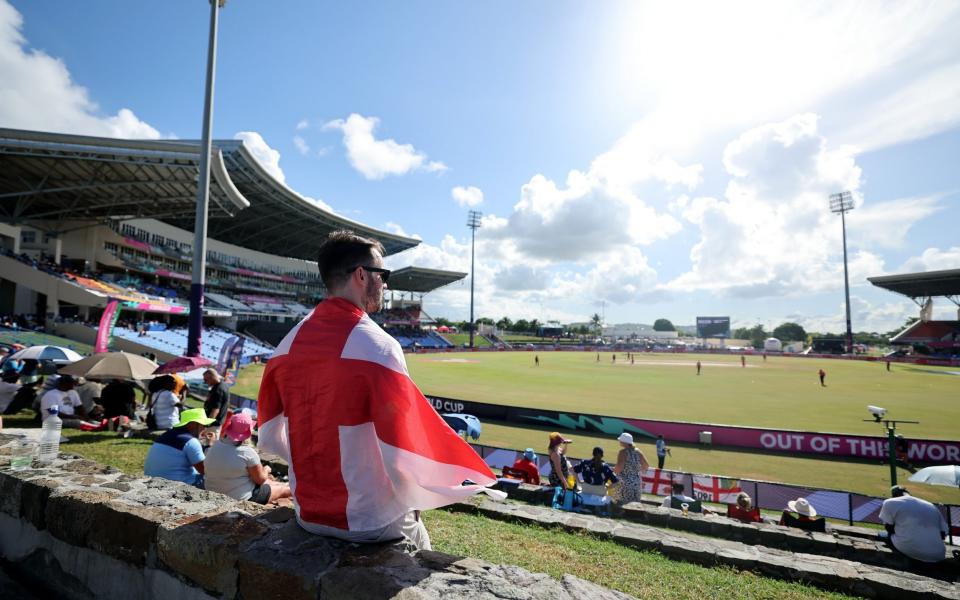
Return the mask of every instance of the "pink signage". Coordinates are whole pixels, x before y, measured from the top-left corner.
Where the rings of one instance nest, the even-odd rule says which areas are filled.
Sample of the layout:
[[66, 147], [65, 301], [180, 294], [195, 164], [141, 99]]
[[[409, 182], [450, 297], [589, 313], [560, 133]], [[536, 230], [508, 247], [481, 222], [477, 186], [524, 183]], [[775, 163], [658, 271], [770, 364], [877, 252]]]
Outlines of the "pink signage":
[[129, 246], [143, 251], [149, 253], [153, 251], [153, 247], [149, 244], [135, 239], [130, 237], [124, 237], [124, 243]]
[[[700, 432], [711, 431], [713, 445], [752, 448], [786, 452], [878, 459], [885, 459], [888, 455], [888, 443], [886, 437], [764, 429], [732, 426], [632, 419], [622, 419], [626, 423], [655, 435], [663, 435], [667, 440], [698, 443]], [[924, 463], [960, 463], [960, 442], [935, 440], [908, 439], [908, 459]]]
[[103, 313], [99, 324], [94, 349], [95, 353], [107, 352], [112, 334], [112, 330], [119, 314], [119, 302], [116, 300], [110, 300]]
[[172, 305], [136, 302], [124, 302], [124, 308], [131, 310], [135, 310], [147, 312], [152, 312], [178, 314], [184, 314], [188, 312], [186, 307]]

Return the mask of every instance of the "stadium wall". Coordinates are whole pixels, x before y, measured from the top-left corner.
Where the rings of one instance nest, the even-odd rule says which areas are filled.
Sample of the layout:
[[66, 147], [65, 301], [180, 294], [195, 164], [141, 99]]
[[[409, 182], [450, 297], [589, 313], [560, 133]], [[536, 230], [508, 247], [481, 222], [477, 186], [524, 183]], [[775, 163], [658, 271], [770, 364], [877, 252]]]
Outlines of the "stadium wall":
[[[888, 456], [887, 441], [885, 437], [734, 426], [727, 425], [651, 420], [554, 411], [492, 404], [433, 396], [427, 396], [438, 412], [468, 413], [482, 419], [489, 419], [519, 424], [543, 426], [572, 431], [584, 431], [613, 436], [626, 432], [653, 439], [660, 435], [670, 441], [700, 444], [701, 433], [709, 432], [712, 445], [845, 458], [884, 459]], [[960, 441], [908, 439], [908, 457], [911, 462], [934, 465], [960, 463]]]

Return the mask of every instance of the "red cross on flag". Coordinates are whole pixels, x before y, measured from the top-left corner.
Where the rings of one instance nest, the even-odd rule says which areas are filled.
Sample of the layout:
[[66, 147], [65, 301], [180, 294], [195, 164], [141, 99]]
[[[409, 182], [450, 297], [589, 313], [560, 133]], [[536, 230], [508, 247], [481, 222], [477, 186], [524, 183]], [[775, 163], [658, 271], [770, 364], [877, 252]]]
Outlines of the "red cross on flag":
[[672, 492], [671, 484], [672, 484], [671, 474], [659, 469], [649, 469], [644, 472], [642, 479], [643, 481], [643, 492], [664, 496], [670, 495]]
[[702, 475], [698, 476], [696, 474], [693, 478], [694, 486], [694, 495], [697, 499], [709, 502], [731, 504], [736, 502], [737, 495], [742, 491], [738, 480], [722, 478], [721, 477]]

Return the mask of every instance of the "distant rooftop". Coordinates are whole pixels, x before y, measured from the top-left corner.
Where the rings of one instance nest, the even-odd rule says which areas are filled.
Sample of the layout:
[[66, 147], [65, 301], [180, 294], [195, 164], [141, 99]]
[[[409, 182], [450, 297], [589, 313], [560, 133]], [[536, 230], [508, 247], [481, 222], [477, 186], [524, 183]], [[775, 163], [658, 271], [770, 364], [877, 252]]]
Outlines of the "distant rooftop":
[[960, 297], [960, 269], [945, 270], [873, 277], [867, 278], [869, 282], [878, 287], [907, 296], [912, 299], [934, 297]]
[[411, 266], [394, 271], [390, 275], [388, 287], [392, 290], [419, 293], [425, 293], [430, 292], [465, 278], [468, 273], [431, 269]]

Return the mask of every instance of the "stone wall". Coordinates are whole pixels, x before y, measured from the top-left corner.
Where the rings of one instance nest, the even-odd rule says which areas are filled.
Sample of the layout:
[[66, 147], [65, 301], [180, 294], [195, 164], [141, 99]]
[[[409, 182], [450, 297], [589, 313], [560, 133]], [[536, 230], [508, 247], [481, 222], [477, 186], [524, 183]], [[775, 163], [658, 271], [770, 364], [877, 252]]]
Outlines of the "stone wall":
[[630, 597], [567, 575], [560, 580], [518, 568], [433, 552], [415, 552], [405, 544], [359, 546], [310, 535], [297, 526], [291, 509], [263, 507], [165, 480], [126, 475], [116, 469], [66, 454], [47, 466], [34, 462], [30, 469], [14, 472], [9, 465], [11, 436], [0, 434], [0, 557], [20, 581], [39, 595], [73, 599], [105, 598], [192, 600], [211, 598], [276, 599], [432, 599], [447, 598], [584, 599], [622, 599]]

